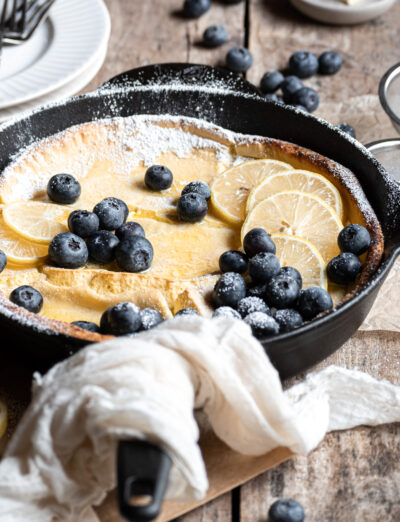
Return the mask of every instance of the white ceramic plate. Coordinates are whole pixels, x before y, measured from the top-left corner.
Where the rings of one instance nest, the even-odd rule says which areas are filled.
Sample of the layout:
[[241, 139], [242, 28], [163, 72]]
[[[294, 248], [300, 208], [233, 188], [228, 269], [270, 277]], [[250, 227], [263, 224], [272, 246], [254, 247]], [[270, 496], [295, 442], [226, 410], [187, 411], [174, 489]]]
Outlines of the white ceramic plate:
[[304, 14], [318, 21], [329, 24], [345, 25], [362, 23], [375, 18], [381, 15], [393, 6], [396, 0], [360, 0], [360, 2], [353, 5], [344, 4], [341, 0], [291, 0], [292, 5]]
[[45, 95], [26, 102], [19, 105], [3, 109], [0, 110], [0, 123], [1, 123], [12, 118], [19, 118], [40, 107], [47, 104], [64, 100], [78, 93], [90, 82], [100, 69], [104, 61], [107, 51], [107, 42], [99, 49], [98, 54], [97, 54], [87, 68], [76, 78], [67, 84]]
[[57, 0], [50, 10], [47, 19], [28, 42], [18, 46], [4, 46], [0, 66], [0, 108], [11, 107], [41, 97], [70, 83], [88, 69], [89, 65], [95, 62], [100, 50], [106, 46], [109, 38], [110, 30], [110, 20], [108, 12], [102, 0]]

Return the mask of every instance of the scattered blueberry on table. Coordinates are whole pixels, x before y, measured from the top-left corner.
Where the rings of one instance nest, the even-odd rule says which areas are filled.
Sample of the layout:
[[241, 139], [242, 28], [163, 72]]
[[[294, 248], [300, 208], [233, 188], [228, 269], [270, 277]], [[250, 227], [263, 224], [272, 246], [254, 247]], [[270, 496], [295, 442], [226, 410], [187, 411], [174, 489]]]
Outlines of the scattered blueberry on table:
[[74, 234], [84, 239], [88, 237], [92, 234], [98, 231], [100, 224], [99, 218], [94, 212], [90, 212], [86, 210], [75, 210], [69, 215], [68, 220], [68, 226], [70, 231]]
[[318, 92], [313, 89], [309, 87], [303, 87], [298, 90], [292, 95], [291, 102], [295, 105], [300, 105], [306, 108], [308, 112], [312, 112], [318, 108], [319, 104], [319, 96]]
[[109, 231], [105, 230], [101, 230], [96, 232], [90, 236], [87, 240], [87, 246], [89, 254], [90, 259], [100, 264], [106, 264], [112, 262], [115, 258], [115, 254], [116, 248], [120, 241], [116, 235]]
[[369, 247], [371, 242], [371, 238], [368, 230], [364, 227], [358, 224], [350, 224], [341, 231], [338, 236], [338, 245], [342, 252], [350, 252], [358, 256], [362, 254], [367, 251]]
[[326, 51], [320, 55], [318, 60], [319, 64], [318, 73], [326, 75], [332, 75], [336, 73], [341, 69], [343, 62], [341, 56], [337, 52], [333, 51]]
[[0, 250], [0, 274], [4, 270], [7, 264], [7, 257], [3, 250]]
[[344, 122], [337, 125], [337, 127], [342, 131], [350, 135], [351, 137], [356, 138], [356, 134], [355, 130], [352, 126], [347, 123]]
[[94, 333], [99, 333], [101, 332], [100, 328], [96, 323], [88, 321], [73, 321], [71, 324], [87, 331]]
[[292, 74], [300, 78], [308, 78], [314, 75], [318, 72], [319, 64], [318, 59], [316, 55], [308, 51], [301, 50], [294, 53], [290, 56], [289, 63], [289, 68]]
[[265, 73], [262, 78], [260, 83], [260, 87], [263, 93], [267, 94], [271, 93], [275, 93], [280, 87], [284, 81], [284, 77], [282, 73], [278, 71], [271, 71]]
[[219, 47], [228, 41], [228, 33], [224, 26], [216, 24], [210, 26], [204, 31], [203, 36], [203, 42], [206, 47], [213, 48]]
[[120, 199], [113, 197], [107, 197], [100, 202], [94, 207], [93, 212], [99, 217], [99, 228], [102, 230], [107, 230], [109, 231], [116, 230], [126, 222], [129, 212], [127, 205]]
[[279, 499], [272, 504], [269, 510], [268, 515], [268, 522], [303, 522], [305, 518], [304, 510], [300, 503], [295, 500], [291, 499]]
[[292, 103], [294, 94], [302, 88], [304, 87], [303, 82], [297, 76], [293, 75], [289, 75], [282, 81], [281, 87], [283, 95], [283, 99], [285, 103]]
[[27, 285], [22, 285], [12, 291], [9, 297], [10, 301], [15, 304], [22, 307], [27, 310], [34, 313], [38, 313], [41, 311], [43, 304], [43, 298], [40, 292], [32, 287]]
[[47, 188], [47, 193], [50, 199], [55, 202], [61, 204], [71, 204], [77, 201], [81, 193], [81, 187], [79, 182], [72, 175], [68, 174], [56, 174], [51, 177], [48, 183]]
[[171, 187], [173, 180], [173, 176], [171, 171], [166, 166], [160, 165], [153, 165], [146, 170], [144, 180], [147, 187], [151, 190], [156, 191], [160, 191], [165, 190]]
[[192, 18], [198, 18], [209, 10], [211, 6], [211, 0], [185, 0], [183, 7], [183, 13], [185, 17]]
[[150, 267], [153, 259], [154, 252], [151, 243], [144, 237], [138, 235], [134, 235], [119, 242], [115, 250], [115, 255], [117, 263], [120, 269], [127, 272], [135, 273], [142, 272]]
[[226, 65], [231, 71], [239, 73], [244, 73], [250, 68], [253, 63], [253, 57], [251, 53], [247, 48], [241, 47], [237, 47], [232, 49], [227, 53], [226, 58]]
[[361, 263], [358, 257], [354, 254], [350, 252], [344, 252], [330, 260], [327, 266], [327, 274], [329, 279], [334, 283], [344, 285], [353, 282], [361, 270]]
[[73, 269], [85, 265], [88, 260], [88, 249], [84, 240], [80, 237], [69, 232], [64, 232], [56, 235], [50, 243], [48, 252], [50, 260], [56, 265], [60, 267]]
[[235, 272], [241, 274], [245, 273], [248, 268], [248, 263], [247, 256], [242, 252], [235, 250], [225, 251], [220, 257], [219, 260], [219, 265], [221, 272]]
[[189, 222], [192, 223], [200, 221], [207, 215], [208, 207], [206, 199], [199, 194], [194, 192], [190, 192], [181, 196], [178, 201], [177, 207], [178, 215], [181, 221]]

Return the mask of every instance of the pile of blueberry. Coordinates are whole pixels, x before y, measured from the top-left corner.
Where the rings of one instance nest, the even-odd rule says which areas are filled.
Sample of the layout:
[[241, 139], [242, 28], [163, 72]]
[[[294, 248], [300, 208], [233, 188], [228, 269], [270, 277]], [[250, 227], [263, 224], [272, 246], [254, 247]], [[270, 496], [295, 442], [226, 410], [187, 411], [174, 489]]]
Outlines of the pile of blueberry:
[[[305, 320], [311, 320], [319, 314], [332, 308], [333, 302], [328, 292], [321, 287], [313, 287], [302, 291], [302, 276], [295, 268], [287, 266], [282, 268], [276, 254], [276, 247], [270, 235], [263, 228], [254, 228], [247, 233], [244, 239], [243, 245], [245, 253], [238, 251], [230, 251], [223, 253], [220, 259], [220, 268], [223, 274], [216, 284], [213, 293], [214, 303], [217, 307], [212, 317], [228, 316], [241, 318], [251, 326], [253, 332], [256, 337], [264, 337], [290, 331], [302, 325]], [[251, 281], [247, 283], [243, 275], [246, 271]]]
[[361, 271], [362, 266], [358, 256], [360, 256], [368, 250], [371, 240], [368, 230], [363, 226], [356, 224], [347, 225], [339, 234], [338, 239], [338, 245], [342, 253], [335, 257], [328, 263], [327, 270], [328, 278], [333, 282], [340, 285], [346, 285], [354, 281], [357, 276]]
[[292, 105], [309, 112], [316, 110], [319, 105], [319, 94], [313, 89], [304, 85], [301, 79], [308, 78], [316, 74], [330, 75], [334, 74], [340, 70], [342, 65], [342, 59], [340, 55], [334, 51], [327, 51], [323, 53], [318, 57], [314, 54], [308, 51], [297, 51], [289, 58], [289, 67], [290, 75], [285, 78], [281, 72], [277, 71], [273, 71], [265, 73], [261, 80], [260, 86], [267, 99], [278, 102], [282, 100], [276, 95], [277, 89], [281, 89], [283, 96], [283, 102]]

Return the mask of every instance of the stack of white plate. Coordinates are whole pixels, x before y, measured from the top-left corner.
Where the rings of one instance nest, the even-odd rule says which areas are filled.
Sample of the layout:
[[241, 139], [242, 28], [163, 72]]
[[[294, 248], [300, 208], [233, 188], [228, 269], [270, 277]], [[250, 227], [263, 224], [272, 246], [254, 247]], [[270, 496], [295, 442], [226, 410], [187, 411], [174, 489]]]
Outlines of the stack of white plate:
[[15, 117], [36, 107], [53, 101], [57, 101], [74, 95], [86, 86], [99, 70], [105, 58], [110, 32], [110, 16], [102, 0], [56, 0], [49, 13], [47, 18], [36, 31], [29, 41], [17, 46], [4, 45], [0, 65], [0, 121]]

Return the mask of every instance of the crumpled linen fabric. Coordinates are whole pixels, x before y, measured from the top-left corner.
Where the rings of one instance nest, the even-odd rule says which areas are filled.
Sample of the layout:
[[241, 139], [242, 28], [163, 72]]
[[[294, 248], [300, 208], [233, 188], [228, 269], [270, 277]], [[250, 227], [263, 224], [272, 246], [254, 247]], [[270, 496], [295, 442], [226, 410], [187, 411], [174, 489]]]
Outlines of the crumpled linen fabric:
[[170, 499], [190, 501], [202, 498], [209, 486], [198, 443], [199, 431], [193, 415], [193, 409], [203, 409], [217, 435], [236, 451], [249, 455], [261, 455], [279, 446], [286, 446], [296, 453], [306, 454], [317, 446], [327, 431], [348, 428], [362, 424], [372, 425], [400, 420], [400, 388], [385, 381], [378, 381], [364, 373], [333, 367], [309, 375], [307, 379], [284, 392], [277, 373], [259, 343], [244, 322], [231, 318], [208, 319], [199, 317], [182, 317], [164, 323], [155, 329], [130, 338], [124, 337], [89, 346], [67, 360], [56, 365], [45, 376], [35, 375], [32, 402], [20, 423], [0, 464], [0, 522], [98, 521], [92, 506], [100, 504], [108, 491], [116, 486], [115, 463], [116, 446], [119, 439], [139, 438], [160, 444], [171, 456], [173, 463], [167, 494]]

